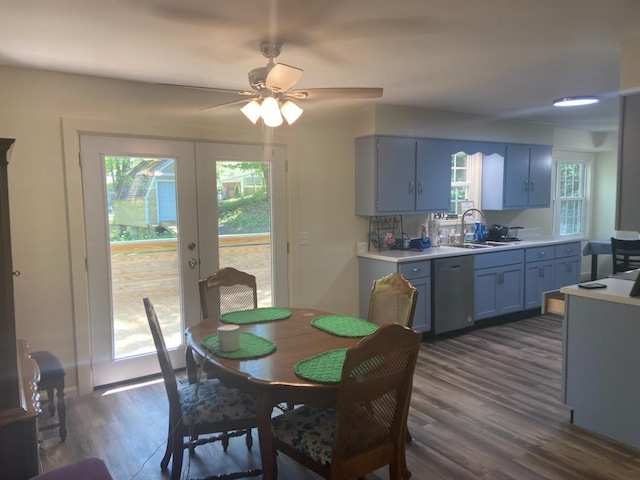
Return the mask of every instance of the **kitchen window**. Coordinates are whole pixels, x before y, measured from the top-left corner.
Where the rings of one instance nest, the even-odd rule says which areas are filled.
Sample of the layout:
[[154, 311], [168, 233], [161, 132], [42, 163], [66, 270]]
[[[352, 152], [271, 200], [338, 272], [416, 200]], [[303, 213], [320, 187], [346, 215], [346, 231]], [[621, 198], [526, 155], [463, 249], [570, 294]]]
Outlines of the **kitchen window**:
[[559, 236], [574, 235], [587, 236], [588, 200], [589, 189], [588, 184], [590, 161], [586, 160], [577, 160], [561, 159], [556, 162], [556, 177], [554, 219], [554, 230]]
[[451, 194], [450, 213], [461, 215], [463, 212], [463, 202], [473, 201], [475, 205], [479, 205], [480, 191], [479, 187], [480, 183], [479, 175], [481, 171], [482, 154], [469, 155], [463, 152], [459, 152], [451, 156]]

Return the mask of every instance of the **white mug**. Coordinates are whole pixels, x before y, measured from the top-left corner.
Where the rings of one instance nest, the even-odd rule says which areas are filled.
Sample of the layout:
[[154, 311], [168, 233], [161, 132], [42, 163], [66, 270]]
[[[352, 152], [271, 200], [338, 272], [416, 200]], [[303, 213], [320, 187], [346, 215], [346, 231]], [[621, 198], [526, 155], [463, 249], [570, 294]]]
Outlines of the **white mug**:
[[226, 352], [237, 350], [240, 348], [239, 335], [239, 325], [223, 325], [217, 329], [220, 348], [221, 351]]

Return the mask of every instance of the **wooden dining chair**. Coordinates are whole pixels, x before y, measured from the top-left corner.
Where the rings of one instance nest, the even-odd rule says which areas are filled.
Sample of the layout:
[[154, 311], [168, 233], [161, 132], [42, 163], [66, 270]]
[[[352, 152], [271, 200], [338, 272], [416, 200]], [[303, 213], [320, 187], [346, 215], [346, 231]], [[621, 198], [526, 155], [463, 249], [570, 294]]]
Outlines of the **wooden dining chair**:
[[[257, 285], [255, 276], [231, 267], [224, 267], [208, 277], [199, 281], [199, 290], [202, 318], [203, 320], [215, 315], [218, 316], [228, 312], [257, 308]], [[197, 379], [197, 366], [191, 349], [187, 346], [186, 357], [187, 374], [190, 383], [195, 383]]]
[[398, 324], [388, 324], [381, 327], [347, 351], [342, 373], [337, 407], [329, 408], [306, 405], [273, 418], [274, 456], [279, 450], [326, 479], [355, 479], [388, 464], [391, 480], [405, 480], [410, 477], [405, 458], [405, 435], [413, 376], [422, 335]]
[[200, 298], [203, 319], [213, 316], [235, 311], [247, 310], [257, 308], [257, 285], [255, 276], [231, 267], [224, 267], [209, 277], [199, 282]]
[[392, 273], [374, 281], [372, 287], [369, 304], [367, 320], [378, 325], [383, 325], [389, 323], [396, 323], [411, 328], [415, 311], [418, 293], [417, 289], [410, 284], [402, 274], [398, 273]]
[[628, 240], [618, 239], [611, 237], [611, 249], [613, 264], [613, 274], [619, 273], [634, 269], [640, 268], [640, 240]]
[[[169, 426], [166, 451], [161, 462], [162, 471], [166, 470], [170, 459], [172, 459], [171, 480], [179, 480], [181, 476], [184, 449], [191, 447], [192, 441], [199, 445], [222, 440], [226, 438], [242, 435], [257, 425], [255, 405], [252, 397], [234, 388], [229, 388], [219, 383], [206, 380], [193, 384], [178, 386], [171, 360], [169, 356], [155, 310], [149, 298], [144, 297], [143, 301], [149, 325], [154, 341], [169, 402]], [[243, 476], [256, 476], [262, 474], [261, 470], [252, 469], [245, 472], [223, 475], [215, 478], [224, 479], [239, 478]]]

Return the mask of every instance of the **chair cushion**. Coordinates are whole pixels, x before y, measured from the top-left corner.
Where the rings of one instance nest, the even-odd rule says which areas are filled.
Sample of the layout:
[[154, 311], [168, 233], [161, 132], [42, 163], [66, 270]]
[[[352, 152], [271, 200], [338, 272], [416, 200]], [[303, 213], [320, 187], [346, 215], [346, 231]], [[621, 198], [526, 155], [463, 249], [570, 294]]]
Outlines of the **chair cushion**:
[[274, 437], [290, 446], [326, 467], [330, 467], [337, 414], [337, 410], [330, 408], [321, 408], [310, 406], [304, 406], [275, 417], [272, 421], [272, 429]]
[[74, 463], [60, 467], [49, 472], [33, 477], [33, 480], [85, 480], [113, 480], [106, 466], [102, 460], [98, 458], [85, 458]]
[[255, 403], [252, 397], [234, 388], [228, 388], [216, 381], [205, 381], [198, 383], [181, 386], [178, 391], [183, 417], [183, 423], [188, 426], [198, 422], [217, 422], [230, 420], [249, 419], [256, 417]]
[[58, 378], [61, 378], [65, 376], [65, 372], [58, 358], [49, 351], [36, 351], [29, 354], [36, 362], [40, 371], [42, 381], [47, 381]]

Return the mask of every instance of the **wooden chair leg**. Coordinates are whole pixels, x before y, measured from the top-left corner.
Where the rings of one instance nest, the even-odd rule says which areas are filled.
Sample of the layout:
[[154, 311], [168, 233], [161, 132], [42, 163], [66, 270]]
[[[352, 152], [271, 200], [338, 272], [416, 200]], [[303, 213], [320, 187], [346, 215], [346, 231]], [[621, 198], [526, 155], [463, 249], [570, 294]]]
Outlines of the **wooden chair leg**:
[[57, 388], [57, 393], [58, 405], [57, 405], [59, 424], [60, 424], [59, 431], [59, 435], [62, 442], [66, 440], [67, 435], [66, 422], [66, 407], [64, 397], [64, 383]]
[[169, 422], [169, 425], [167, 439], [167, 443], [165, 453], [161, 461], [160, 465], [162, 471], [166, 471], [173, 452], [173, 437], [172, 433], [171, 422]]

